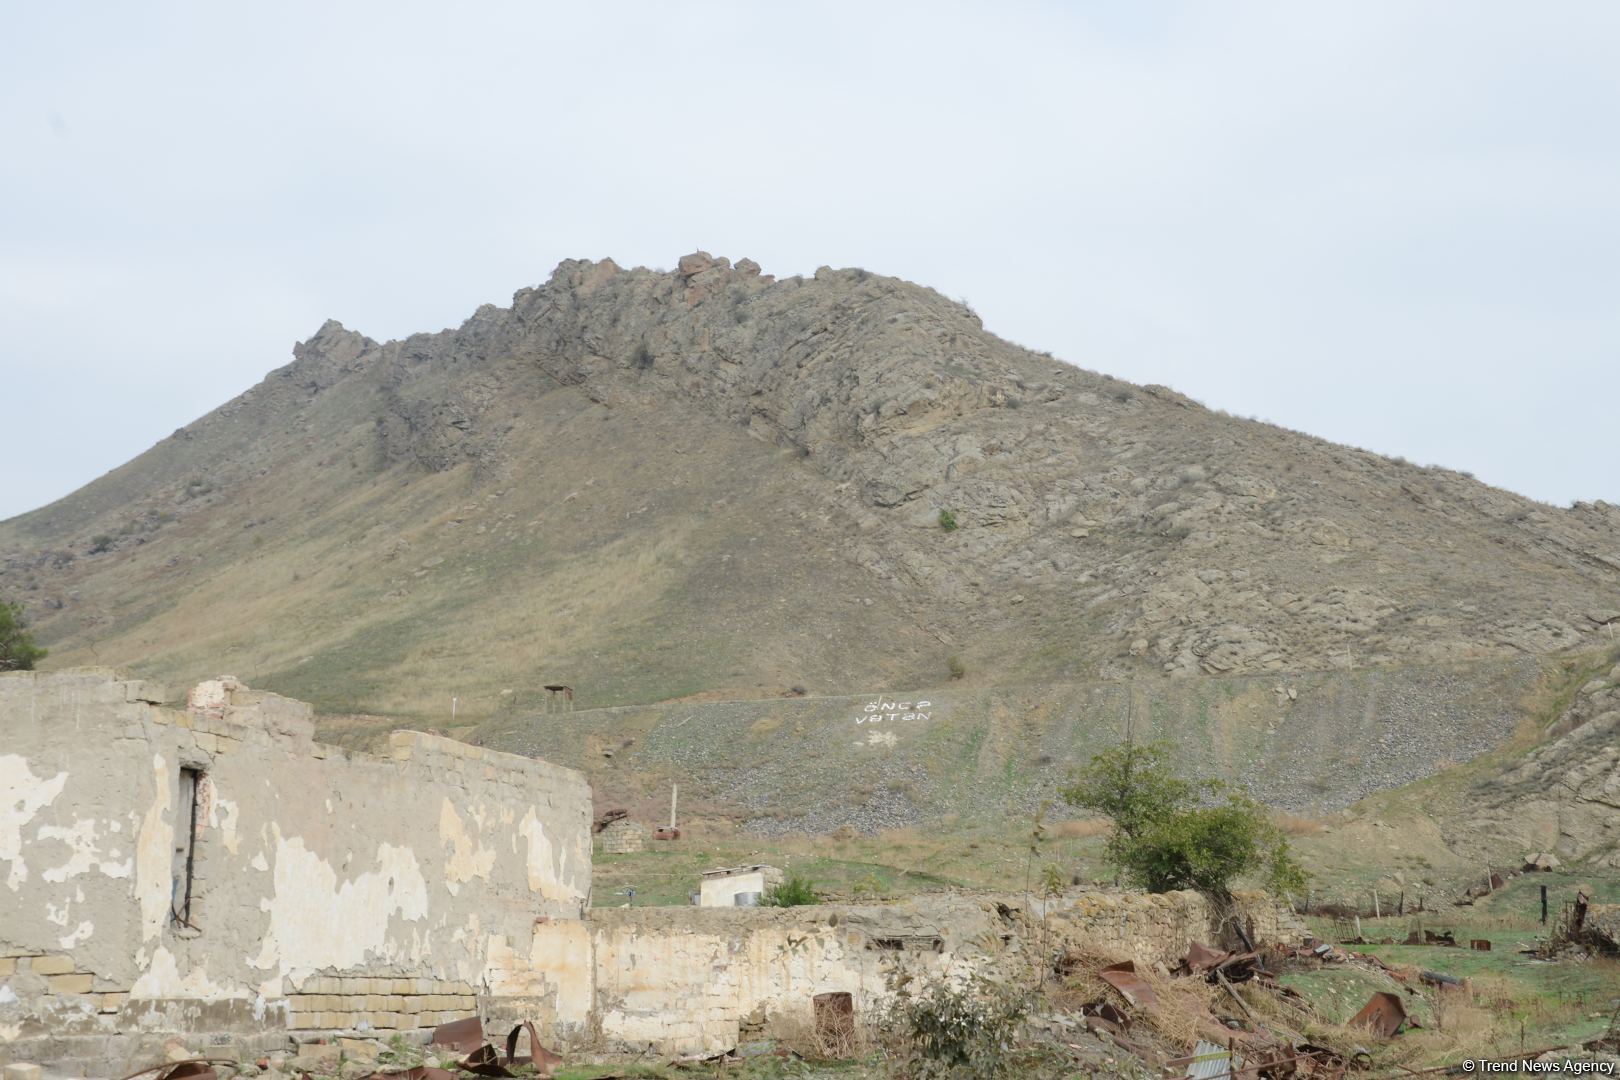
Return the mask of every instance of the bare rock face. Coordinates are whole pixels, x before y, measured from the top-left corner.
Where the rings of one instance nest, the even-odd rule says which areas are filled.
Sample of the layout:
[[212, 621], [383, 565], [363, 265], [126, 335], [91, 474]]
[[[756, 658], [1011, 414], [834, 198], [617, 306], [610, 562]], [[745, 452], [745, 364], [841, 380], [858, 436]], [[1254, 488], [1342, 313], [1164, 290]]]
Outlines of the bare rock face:
[[1471, 795], [1475, 810], [1466, 820], [1471, 829], [1488, 836], [1522, 838], [1529, 848], [1553, 853], [1566, 860], [1592, 859], [1599, 866], [1620, 867], [1620, 664], [1606, 675], [1586, 682], [1553, 730], [1554, 737], [1525, 755], [1515, 766], [1479, 785]]

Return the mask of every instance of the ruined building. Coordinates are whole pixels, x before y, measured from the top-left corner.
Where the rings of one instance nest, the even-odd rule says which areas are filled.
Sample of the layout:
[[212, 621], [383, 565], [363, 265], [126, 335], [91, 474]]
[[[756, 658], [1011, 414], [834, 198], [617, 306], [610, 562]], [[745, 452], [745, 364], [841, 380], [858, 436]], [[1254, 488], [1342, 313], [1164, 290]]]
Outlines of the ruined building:
[[[199, 684], [177, 708], [147, 684], [91, 671], [0, 674], [0, 1060], [117, 1076], [163, 1057], [163, 1042], [179, 1034], [194, 1052], [249, 1054], [324, 1035], [415, 1033], [476, 1012], [495, 1031], [519, 1018], [537, 1020], [547, 1041], [688, 1051], [731, 1048], [748, 1018], [808, 1012], [816, 993], [849, 992], [860, 1011], [881, 999], [896, 963], [929, 973], [973, 970], [991, 962], [983, 943], [1015, 939], [1016, 905], [968, 895], [918, 899], [905, 904], [773, 909], [680, 907], [591, 911], [591, 793], [579, 772], [416, 732], [394, 732], [385, 755], [350, 752], [315, 742], [309, 707], [223, 679]], [[1078, 897], [1046, 910], [1061, 936], [1103, 943], [1149, 961], [1179, 958], [1191, 940], [1218, 938], [1223, 928], [1196, 894]], [[1286, 932], [1275, 904], [1251, 897], [1242, 915], [1251, 938]]]

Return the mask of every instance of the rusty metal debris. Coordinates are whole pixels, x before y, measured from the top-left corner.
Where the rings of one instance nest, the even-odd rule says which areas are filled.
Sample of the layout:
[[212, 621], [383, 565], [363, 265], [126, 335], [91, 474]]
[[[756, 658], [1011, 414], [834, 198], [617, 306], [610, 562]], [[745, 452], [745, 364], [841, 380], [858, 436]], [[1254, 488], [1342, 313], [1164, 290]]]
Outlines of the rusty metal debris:
[[1366, 1026], [1385, 1039], [1396, 1036], [1409, 1021], [1403, 1002], [1396, 994], [1381, 991], [1373, 994], [1367, 1003], [1349, 1022], [1351, 1026]]
[[[1296, 1077], [1336, 1080], [1344, 1075], [1349, 1063], [1329, 1049], [1307, 1043], [1291, 1046], [1286, 1043], [1249, 1045], [1240, 1054], [1234, 1042], [1224, 1047], [1201, 1039], [1191, 1055], [1171, 1059], [1164, 1063], [1166, 1070], [1187, 1078], [1203, 1080], [1234, 1080], [1241, 1077], [1252, 1077], [1267, 1080]], [[1357, 1066], [1362, 1067], [1369, 1063], [1363, 1055], [1358, 1055]]]
[[[368, 1074], [360, 1080], [456, 1080], [457, 1071], [495, 1078], [508, 1078], [520, 1075], [514, 1069], [524, 1067], [523, 1076], [552, 1077], [563, 1061], [562, 1057], [541, 1045], [534, 1023], [526, 1021], [515, 1026], [508, 1034], [504, 1058], [487, 1040], [480, 1021], [476, 1016], [440, 1025], [434, 1029], [429, 1044], [463, 1052], [467, 1055], [454, 1065], [454, 1070], [422, 1066], [401, 1070], [381, 1070]], [[516, 1054], [519, 1036], [526, 1031], [529, 1037], [530, 1055], [521, 1057]], [[533, 1065], [532, 1074], [525, 1068]]]
[[594, 834], [599, 834], [615, 822], [628, 817], [628, 810], [620, 808], [614, 808], [606, 811], [593, 822], [592, 830]]
[[1465, 983], [1459, 978], [1428, 970], [1424, 970], [1419, 973], [1420, 982], [1442, 989], [1464, 989]]
[[1087, 1028], [1097, 1029], [1092, 1027], [1091, 1020], [1100, 1021], [1104, 1028], [1113, 1032], [1129, 1030], [1130, 1024], [1130, 1017], [1116, 1006], [1105, 1000], [1099, 1000], [1082, 1006], [1080, 1014], [1088, 1020]]
[[198, 1057], [172, 1062], [166, 1062], [149, 1066], [122, 1078], [122, 1080], [135, 1080], [148, 1074], [156, 1074], [153, 1080], [216, 1080], [218, 1074], [213, 1065], [227, 1065], [235, 1068], [238, 1062], [232, 1058]]
[[1235, 982], [1244, 982], [1256, 977], [1272, 978], [1265, 966], [1262, 953], [1254, 951], [1237, 953], [1220, 950], [1195, 941], [1190, 944], [1187, 955], [1178, 966], [1176, 973], [1188, 975], [1207, 975], [1209, 981], [1214, 982], [1222, 978]]
[[417, 1066], [409, 1069], [383, 1072], [375, 1072], [359, 1079], [364, 1080], [385, 1077], [391, 1080], [457, 1080], [456, 1074], [451, 1070], [429, 1066]]
[[1492, 951], [1493, 945], [1489, 939], [1476, 939], [1470, 939], [1470, 948], [1475, 951]]
[[487, 1042], [480, 1019], [475, 1016], [437, 1026], [433, 1031], [429, 1041], [429, 1046], [445, 1046], [466, 1053], [472, 1053]]
[[1104, 967], [1098, 973], [1098, 977], [1119, 991], [1128, 1003], [1137, 1007], [1151, 1006], [1157, 1002], [1157, 996], [1147, 982], [1138, 975], [1133, 961], [1125, 961]]
[[1187, 973], [1198, 974], [1211, 970], [1232, 954], [1221, 950], [1215, 949], [1195, 941], [1189, 944], [1188, 952], [1181, 965]]
[[654, 834], [654, 840], [668, 841], [679, 840], [681, 836], [681, 832], [679, 828], [666, 826], [660, 826], [655, 829]]

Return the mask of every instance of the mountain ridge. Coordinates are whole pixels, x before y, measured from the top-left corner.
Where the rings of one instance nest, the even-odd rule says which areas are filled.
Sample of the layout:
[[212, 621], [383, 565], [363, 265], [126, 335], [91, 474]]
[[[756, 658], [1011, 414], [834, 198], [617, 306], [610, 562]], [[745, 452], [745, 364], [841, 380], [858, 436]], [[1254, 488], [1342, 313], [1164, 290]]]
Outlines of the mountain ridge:
[[[1019, 348], [987, 333], [971, 310], [928, 289], [855, 269], [782, 280], [699, 251], [668, 273], [573, 259], [504, 308], [484, 304], [461, 327], [380, 343], [330, 320], [258, 385], [66, 499], [0, 524], [0, 591], [25, 601], [58, 662], [115, 661], [178, 679], [235, 663], [250, 681], [344, 711], [434, 712], [459, 687], [488, 716], [564, 676], [599, 704], [629, 704], [689, 695], [831, 693], [852, 682], [943, 682], [960, 666], [969, 681], [1221, 675], [1541, 654], [1588, 645], [1620, 612], [1620, 509], [1600, 501], [1557, 510], [1469, 479], [1211, 411], [1165, 387], [1139, 387]], [[427, 626], [479, 626], [464, 650]]]

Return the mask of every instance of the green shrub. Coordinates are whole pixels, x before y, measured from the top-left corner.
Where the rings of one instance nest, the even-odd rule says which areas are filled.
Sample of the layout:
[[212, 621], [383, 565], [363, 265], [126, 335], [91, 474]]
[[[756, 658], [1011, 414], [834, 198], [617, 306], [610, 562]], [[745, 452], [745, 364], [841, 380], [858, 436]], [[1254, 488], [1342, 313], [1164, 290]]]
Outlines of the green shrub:
[[1028, 991], [1013, 985], [995, 983], [979, 975], [959, 984], [937, 978], [913, 987], [909, 976], [897, 976], [894, 992], [877, 1017], [885, 1053], [886, 1074], [911, 1080], [1023, 1080], [1069, 1074], [1069, 1070], [1052, 1071], [1058, 1062], [1044, 1060], [1040, 1049], [1019, 1045], [1032, 1000]]
[[1098, 754], [1072, 777], [1070, 785], [1059, 792], [1070, 805], [1100, 813], [1115, 826], [1105, 851], [1120, 873], [1133, 884], [1156, 892], [1187, 888], [1224, 897], [1236, 879], [1246, 876], [1257, 877], [1276, 892], [1299, 892], [1308, 876], [1263, 806], [1240, 788], [1231, 788], [1218, 781], [1190, 782], [1175, 775], [1168, 765], [1168, 747], [1162, 743], [1143, 745], [1127, 743]]
[[966, 669], [964, 663], [958, 655], [952, 654], [947, 659], [947, 667], [949, 675], [952, 680], [960, 680], [966, 675]]
[[114, 542], [114, 538], [106, 534], [99, 534], [92, 538], [89, 550], [90, 554], [99, 554], [110, 550]]
[[761, 901], [761, 906], [772, 907], [790, 907], [812, 905], [820, 902], [811, 880], [796, 873], [789, 873], [782, 882], [767, 889]]
[[26, 628], [27, 624], [21, 604], [0, 602], [0, 671], [32, 670], [38, 661], [47, 656], [47, 650], [36, 646], [31, 635]]
[[635, 367], [642, 369], [647, 369], [652, 367], [654, 363], [654, 358], [649, 346], [645, 342], [641, 342], [636, 347], [632, 355], [632, 361]]
[[946, 509], [940, 509], [938, 516], [938, 520], [942, 529], [947, 532], [954, 531], [958, 528], [958, 524], [956, 516], [952, 510]]

